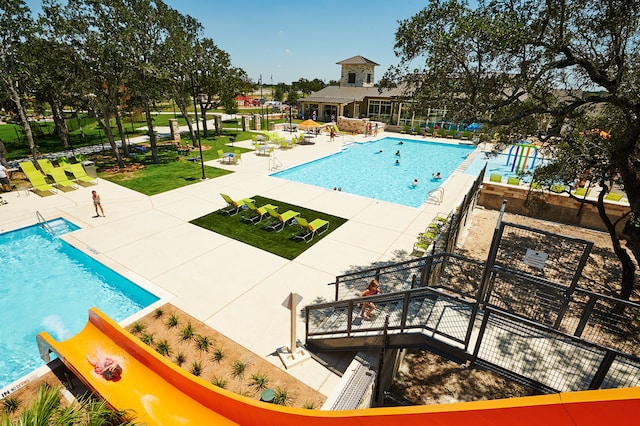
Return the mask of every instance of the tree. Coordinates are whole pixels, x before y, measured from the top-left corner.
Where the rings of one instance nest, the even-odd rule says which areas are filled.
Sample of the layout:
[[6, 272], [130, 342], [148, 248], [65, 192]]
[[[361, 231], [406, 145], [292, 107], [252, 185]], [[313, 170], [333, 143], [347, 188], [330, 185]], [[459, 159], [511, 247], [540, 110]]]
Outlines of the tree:
[[[445, 98], [454, 114], [453, 119], [486, 123], [491, 132], [499, 132], [505, 139], [509, 134], [534, 135], [558, 155], [557, 173], [567, 178], [581, 167], [590, 167], [596, 171], [595, 180], [607, 190], [609, 177], [619, 174], [630, 203], [629, 219], [621, 233], [608, 229], [623, 270], [621, 297], [629, 297], [634, 286], [635, 266], [628, 251], [640, 262], [640, 93], [637, 89], [640, 82], [639, 20], [640, 2], [632, 0], [559, 0], [551, 2], [498, 0], [482, 1], [472, 10], [465, 1], [431, 0], [427, 7], [414, 16], [401, 22], [396, 33], [395, 51], [400, 60], [398, 65], [387, 70], [381, 86], [403, 84], [419, 109], [438, 104]], [[597, 127], [609, 131], [610, 138], [593, 137], [584, 133], [592, 129], [590, 121], [602, 123]], [[606, 215], [601, 197], [597, 204], [606, 225]], [[619, 239], [624, 239], [626, 246], [619, 245]]]
[[28, 117], [27, 110], [23, 97], [28, 91], [29, 76], [23, 55], [26, 50], [25, 46], [28, 37], [33, 34], [34, 28], [29, 9], [22, 0], [5, 0], [0, 3], [0, 71], [0, 89], [8, 94], [15, 107], [24, 131], [26, 140], [30, 148], [34, 161], [37, 157], [37, 151]]

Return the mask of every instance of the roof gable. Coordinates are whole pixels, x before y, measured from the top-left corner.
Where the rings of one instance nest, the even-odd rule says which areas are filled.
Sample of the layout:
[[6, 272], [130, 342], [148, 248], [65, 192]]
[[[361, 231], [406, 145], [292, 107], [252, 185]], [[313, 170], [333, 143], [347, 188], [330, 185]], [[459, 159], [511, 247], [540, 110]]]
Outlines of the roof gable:
[[337, 64], [342, 65], [360, 65], [364, 64], [376, 66], [379, 66], [379, 64], [364, 57], [359, 55], [337, 62]]

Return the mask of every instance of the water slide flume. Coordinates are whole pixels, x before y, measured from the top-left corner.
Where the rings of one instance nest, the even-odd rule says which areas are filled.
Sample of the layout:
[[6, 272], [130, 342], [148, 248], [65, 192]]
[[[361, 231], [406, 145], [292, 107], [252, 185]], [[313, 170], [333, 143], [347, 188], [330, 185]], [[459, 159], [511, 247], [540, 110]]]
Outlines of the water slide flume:
[[[137, 417], [135, 421], [149, 425], [249, 425], [310, 426], [323, 425], [383, 426], [419, 424], [455, 426], [460, 425], [488, 426], [515, 425], [525, 426], [635, 424], [637, 414], [640, 410], [640, 388], [589, 391], [520, 398], [439, 405], [382, 408], [342, 411], [325, 411], [277, 406], [247, 398], [217, 387], [177, 366], [143, 343], [97, 309], [92, 307], [86, 327], [75, 336], [59, 343], [44, 331], [37, 336], [37, 343], [42, 357], [48, 362], [50, 352], [56, 353], [66, 366], [92, 390], [114, 408], [133, 410]], [[108, 380], [97, 374], [88, 358], [102, 354], [116, 359], [123, 369], [119, 381]]]

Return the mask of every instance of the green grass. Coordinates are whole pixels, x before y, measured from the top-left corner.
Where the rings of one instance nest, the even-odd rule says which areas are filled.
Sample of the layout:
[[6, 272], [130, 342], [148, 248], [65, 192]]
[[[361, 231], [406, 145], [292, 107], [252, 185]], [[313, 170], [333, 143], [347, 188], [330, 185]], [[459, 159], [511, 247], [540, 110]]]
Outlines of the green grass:
[[258, 196], [252, 196], [257, 207], [266, 204], [278, 205], [280, 213], [289, 210], [293, 210], [301, 213], [301, 216], [310, 221], [319, 218], [330, 222], [329, 230], [321, 235], [316, 235], [311, 242], [307, 243], [299, 239], [294, 240], [293, 236], [300, 227], [294, 226], [286, 226], [284, 230], [279, 233], [263, 229], [263, 225], [267, 219], [255, 226], [242, 221], [243, 211], [234, 216], [223, 215], [219, 210], [191, 221], [193, 224], [245, 243], [290, 260], [294, 259], [310, 247], [345, 223], [346, 219], [280, 201]]

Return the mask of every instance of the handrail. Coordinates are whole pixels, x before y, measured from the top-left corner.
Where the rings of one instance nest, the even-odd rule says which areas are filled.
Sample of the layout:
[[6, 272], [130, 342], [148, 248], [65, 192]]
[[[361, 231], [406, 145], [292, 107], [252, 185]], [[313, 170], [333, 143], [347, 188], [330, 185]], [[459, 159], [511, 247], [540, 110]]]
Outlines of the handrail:
[[[430, 201], [431, 200], [440, 205], [443, 201], [444, 195], [444, 189], [443, 187], [439, 187], [434, 189], [427, 192], [426, 197], [426, 201]], [[432, 200], [432, 196], [434, 196], [435, 194], [435, 200]]]
[[269, 162], [269, 169], [272, 170], [276, 170], [283, 166], [279, 159], [274, 155], [273, 157], [270, 157]]
[[39, 225], [45, 229], [48, 233], [54, 237], [56, 237], [57, 236], [55, 232], [44, 218], [40, 212], [36, 210], [36, 215], [38, 222]]

